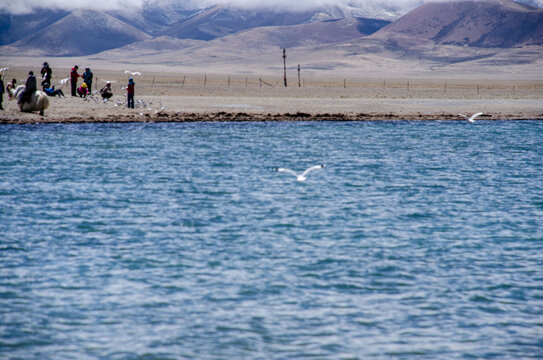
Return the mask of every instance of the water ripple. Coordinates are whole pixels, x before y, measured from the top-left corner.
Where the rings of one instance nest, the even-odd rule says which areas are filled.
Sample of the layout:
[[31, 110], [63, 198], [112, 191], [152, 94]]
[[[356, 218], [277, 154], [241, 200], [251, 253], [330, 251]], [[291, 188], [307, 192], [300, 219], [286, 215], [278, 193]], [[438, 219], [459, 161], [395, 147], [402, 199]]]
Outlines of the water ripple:
[[[0, 126], [0, 334], [0, 358], [144, 359], [210, 359], [233, 358], [266, 359], [385, 359], [542, 358], [543, 272], [543, 124], [528, 122], [482, 122], [476, 127], [456, 122], [146, 124], [105, 124]], [[300, 170], [321, 162], [328, 166], [301, 183], [271, 171], [276, 165]]]

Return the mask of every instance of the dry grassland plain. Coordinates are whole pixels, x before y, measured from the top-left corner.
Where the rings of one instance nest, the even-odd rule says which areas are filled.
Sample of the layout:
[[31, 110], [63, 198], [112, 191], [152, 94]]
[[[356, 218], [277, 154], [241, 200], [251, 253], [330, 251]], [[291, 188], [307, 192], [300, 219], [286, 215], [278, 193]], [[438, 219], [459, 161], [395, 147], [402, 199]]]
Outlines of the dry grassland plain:
[[[481, 119], [494, 120], [543, 119], [543, 80], [538, 79], [506, 80], [501, 79], [468, 77], [460, 78], [442, 76], [436, 79], [425, 77], [364, 77], [359, 74], [322, 76], [302, 74], [299, 79], [296, 71], [289, 69], [286, 88], [282, 71], [266, 75], [246, 74], [225, 74], [168, 70], [163, 67], [158, 67], [117, 64], [111, 67], [104, 65], [92, 68], [94, 75], [93, 91], [100, 90], [108, 80], [113, 83], [114, 97], [104, 104], [98, 94], [86, 99], [70, 96], [69, 83], [62, 85], [58, 81], [68, 77], [70, 67], [66, 59], [66, 67], [53, 67], [53, 84], [64, 91], [67, 98], [50, 98], [50, 106], [43, 117], [35, 113], [20, 113], [15, 101], [4, 98], [4, 111], [0, 111], [0, 123], [123, 122], [146, 121], [272, 121], [321, 120], [344, 121], [383, 120], [463, 120], [459, 113], [485, 112]], [[145, 105], [137, 104], [136, 109], [128, 109], [124, 104], [126, 96], [125, 89], [129, 75], [124, 73], [123, 67], [133, 71], [141, 71], [142, 76], [133, 75], [136, 85], [136, 101], [141, 100]], [[5, 84], [13, 77], [23, 84], [30, 69], [39, 74], [40, 66], [35, 65], [10, 66], [5, 76]], [[80, 66], [80, 74], [86, 65]]]

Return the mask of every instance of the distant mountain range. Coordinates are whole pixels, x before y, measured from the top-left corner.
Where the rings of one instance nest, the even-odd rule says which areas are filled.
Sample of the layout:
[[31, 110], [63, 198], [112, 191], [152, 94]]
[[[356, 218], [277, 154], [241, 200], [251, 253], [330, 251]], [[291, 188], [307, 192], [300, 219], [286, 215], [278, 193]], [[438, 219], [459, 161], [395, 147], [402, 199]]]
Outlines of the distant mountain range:
[[481, 0], [477, 1], [458, 1], [442, 3], [434, 2], [424, 4], [373, 35], [374, 38], [384, 39], [390, 42], [401, 43], [406, 38], [424, 40], [430, 40], [436, 44], [491, 48], [507, 48], [528, 45], [543, 45], [543, 9], [506, 0]]
[[[181, 3], [173, 1], [154, 2], [130, 14], [119, 12], [90, 10], [64, 11], [45, 10], [39, 14], [11, 16], [0, 14], [0, 53], [6, 55], [57, 56], [83, 56], [107, 51], [134, 57], [143, 54], [178, 51], [203, 57], [217, 57], [227, 52], [229, 56], [235, 56], [236, 50], [250, 47], [252, 51], [268, 47], [337, 46], [343, 49], [350, 48], [352, 54], [374, 53], [384, 50], [416, 56], [427, 56], [429, 47], [433, 49], [434, 57], [436, 47], [445, 46], [453, 52], [462, 52], [461, 48], [516, 48], [526, 46], [543, 48], [543, 9], [509, 0], [458, 0], [426, 3], [400, 17], [396, 8], [329, 6], [299, 12], [273, 11], [262, 9], [242, 9], [219, 5], [203, 9], [191, 9]], [[463, 58], [454, 54], [449, 57], [435, 57], [445, 61]], [[525, 3], [540, 4], [539, 0], [526, 0]]]

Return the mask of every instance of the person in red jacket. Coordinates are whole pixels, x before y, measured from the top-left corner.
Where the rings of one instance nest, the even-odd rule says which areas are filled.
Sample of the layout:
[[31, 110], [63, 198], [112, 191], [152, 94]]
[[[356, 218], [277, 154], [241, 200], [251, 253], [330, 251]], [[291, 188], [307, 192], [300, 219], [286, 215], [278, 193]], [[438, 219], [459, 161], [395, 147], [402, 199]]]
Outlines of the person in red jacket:
[[71, 70], [70, 74], [71, 88], [71, 95], [73, 96], [77, 96], [76, 89], [77, 91], [77, 81], [80, 76], [81, 78], [81, 76], [78, 72], [79, 67], [76, 64]]
[[130, 77], [126, 88], [127, 92], [127, 107], [133, 109], [134, 107], [134, 100], [135, 84], [133, 80], [134, 79]]

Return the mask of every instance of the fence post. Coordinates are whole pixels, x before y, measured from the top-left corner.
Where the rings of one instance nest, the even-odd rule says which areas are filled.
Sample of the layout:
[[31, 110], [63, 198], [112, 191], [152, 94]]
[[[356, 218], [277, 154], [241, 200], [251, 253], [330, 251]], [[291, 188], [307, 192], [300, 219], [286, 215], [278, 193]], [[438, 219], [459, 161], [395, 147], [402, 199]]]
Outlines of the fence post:
[[286, 66], [286, 50], [287, 49], [283, 48], [283, 52], [284, 68], [284, 86], [287, 87], [287, 83]]

